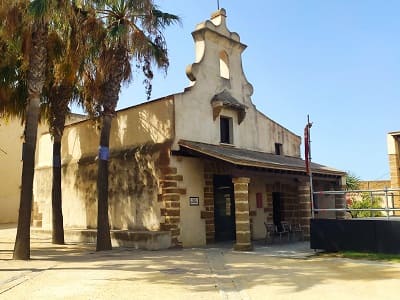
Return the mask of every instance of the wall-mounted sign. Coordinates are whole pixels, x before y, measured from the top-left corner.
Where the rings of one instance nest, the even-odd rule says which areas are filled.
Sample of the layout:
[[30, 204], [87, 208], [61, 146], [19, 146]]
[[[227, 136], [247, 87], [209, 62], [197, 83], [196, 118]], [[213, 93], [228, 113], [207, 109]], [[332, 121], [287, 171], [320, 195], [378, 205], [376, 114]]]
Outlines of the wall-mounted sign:
[[189, 205], [192, 206], [199, 206], [199, 197], [189, 197]]

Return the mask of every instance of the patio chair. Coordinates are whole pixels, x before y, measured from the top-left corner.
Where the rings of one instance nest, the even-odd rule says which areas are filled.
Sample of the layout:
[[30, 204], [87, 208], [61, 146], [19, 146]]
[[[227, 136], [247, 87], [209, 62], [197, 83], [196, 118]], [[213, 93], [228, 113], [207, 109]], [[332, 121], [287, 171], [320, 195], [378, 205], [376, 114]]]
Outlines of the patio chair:
[[301, 241], [303, 241], [304, 237], [303, 231], [301, 225], [298, 223], [294, 224], [292, 224], [291, 227], [291, 231], [293, 235], [294, 236], [299, 235]]
[[289, 223], [285, 221], [282, 221], [281, 224], [281, 230], [277, 232], [280, 238], [281, 241], [282, 239], [282, 237], [286, 235], [287, 235], [288, 242], [290, 239], [290, 232], [291, 232]]
[[266, 244], [269, 240], [270, 241], [272, 242], [277, 233], [277, 229], [275, 225], [271, 223], [264, 222], [265, 227], [266, 231], [265, 242]]

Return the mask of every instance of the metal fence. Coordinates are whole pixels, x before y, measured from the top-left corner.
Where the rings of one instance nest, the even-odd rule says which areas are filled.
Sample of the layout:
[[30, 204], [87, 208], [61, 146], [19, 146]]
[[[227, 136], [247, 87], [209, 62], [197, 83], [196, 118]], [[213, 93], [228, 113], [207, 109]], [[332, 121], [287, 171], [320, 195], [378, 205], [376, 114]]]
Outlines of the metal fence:
[[[396, 203], [400, 203], [400, 188], [384, 188], [386, 189], [366, 190], [331, 191], [321, 191], [313, 192], [313, 197], [312, 214], [313, 218], [319, 218], [323, 217], [328, 218], [336, 218], [338, 212], [350, 214], [352, 218], [360, 218], [360, 212], [369, 212], [369, 216], [363, 216], [363, 218], [370, 217], [386, 217], [388, 220], [392, 217], [399, 217], [400, 215], [395, 212], [400, 211], [400, 207], [396, 207]], [[368, 205], [368, 200], [371, 203]]]

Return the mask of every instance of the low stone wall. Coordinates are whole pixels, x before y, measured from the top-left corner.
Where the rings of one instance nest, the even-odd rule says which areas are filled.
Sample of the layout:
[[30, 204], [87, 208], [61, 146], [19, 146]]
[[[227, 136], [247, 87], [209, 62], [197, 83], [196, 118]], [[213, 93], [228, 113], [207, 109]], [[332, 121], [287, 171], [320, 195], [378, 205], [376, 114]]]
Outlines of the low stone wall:
[[[111, 230], [112, 247], [127, 247], [146, 250], [156, 250], [167, 249], [171, 247], [171, 233], [168, 231], [139, 231], [117, 230]], [[69, 229], [64, 232], [66, 242], [83, 243], [96, 243], [97, 232], [93, 229]], [[43, 235], [47, 237], [51, 237], [51, 230], [35, 229], [30, 229], [33, 234]]]
[[360, 181], [360, 185], [359, 189], [364, 190], [372, 190], [389, 188], [391, 187], [391, 183], [390, 180], [376, 180], [372, 181]]

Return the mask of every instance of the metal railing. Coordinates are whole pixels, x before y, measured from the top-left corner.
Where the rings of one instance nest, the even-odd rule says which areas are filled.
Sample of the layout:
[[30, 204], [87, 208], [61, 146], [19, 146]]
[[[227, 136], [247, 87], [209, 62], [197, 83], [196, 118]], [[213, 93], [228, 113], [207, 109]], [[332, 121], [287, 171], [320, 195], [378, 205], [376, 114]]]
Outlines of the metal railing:
[[[358, 190], [336, 191], [315, 191], [312, 198], [314, 202], [312, 206], [312, 213], [313, 217], [317, 212], [362, 212], [366, 211], [371, 212], [385, 212], [387, 221], [394, 216], [394, 212], [400, 211], [400, 208], [395, 208], [395, 198], [400, 196], [400, 188], [384, 188], [386, 189], [364, 190]], [[380, 208], [352, 208], [348, 206], [348, 200], [350, 199], [353, 203], [360, 200], [355, 199], [364, 193], [370, 196], [372, 206], [373, 198], [384, 198], [383, 202], [384, 206]], [[318, 202], [322, 196], [334, 196], [334, 208], [319, 208], [319, 204]], [[337, 201], [336, 196], [340, 196], [343, 197], [339, 200], [345, 205], [341, 208], [336, 208]]]

